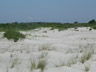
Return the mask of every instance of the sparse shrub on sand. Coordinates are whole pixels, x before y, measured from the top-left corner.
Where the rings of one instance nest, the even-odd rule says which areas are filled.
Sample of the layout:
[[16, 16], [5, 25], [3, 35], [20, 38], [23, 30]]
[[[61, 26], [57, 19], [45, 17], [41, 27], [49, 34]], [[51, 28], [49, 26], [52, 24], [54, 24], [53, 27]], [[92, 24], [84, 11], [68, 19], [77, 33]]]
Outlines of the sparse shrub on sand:
[[76, 26], [74, 29], [78, 29]]
[[47, 45], [43, 45], [37, 50], [41, 51], [50, 49], [49, 48], [49, 46]]
[[93, 28], [89, 28], [89, 31], [93, 30], [91, 29]]
[[4, 37], [6, 37], [8, 39], [13, 39], [15, 43], [16, 42], [21, 38], [24, 39], [25, 37], [25, 35], [19, 32], [12, 29], [10, 29], [6, 30], [6, 32], [4, 33]]
[[47, 33], [47, 31], [43, 31], [43, 33]]

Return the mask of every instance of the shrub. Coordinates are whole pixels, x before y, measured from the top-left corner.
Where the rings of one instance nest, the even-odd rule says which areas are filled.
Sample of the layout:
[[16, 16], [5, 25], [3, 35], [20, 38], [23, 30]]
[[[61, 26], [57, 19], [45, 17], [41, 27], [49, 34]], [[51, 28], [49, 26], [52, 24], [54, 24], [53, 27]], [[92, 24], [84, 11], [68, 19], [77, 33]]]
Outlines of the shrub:
[[93, 30], [91, 29], [93, 28], [89, 28], [89, 31]]
[[94, 29], [96, 29], [96, 25], [95, 25], [91, 27]]
[[10, 30], [6, 30], [5, 34], [4, 32], [4, 37], [6, 37], [8, 39], [13, 39], [15, 43], [16, 42], [21, 38], [24, 39], [25, 37], [26, 36], [21, 33], [12, 29], [8, 29]]
[[43, 33], [47, 33], [47, 31], [43, 31]]
[[88, 22], [89, 23], [95, 23], [95, 20], [93, 19]]
[[78, 24], [78, 21], [75, 21], [74, 24]]
[[74, 29], [78, 29], [76, 26]]

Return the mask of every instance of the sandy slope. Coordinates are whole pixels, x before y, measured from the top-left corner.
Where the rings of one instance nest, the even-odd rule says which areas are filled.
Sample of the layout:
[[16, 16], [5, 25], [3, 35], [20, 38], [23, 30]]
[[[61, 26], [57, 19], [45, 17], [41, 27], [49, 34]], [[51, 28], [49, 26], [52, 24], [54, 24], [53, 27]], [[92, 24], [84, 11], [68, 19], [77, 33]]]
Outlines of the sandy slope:
[[[18, 41], [19, 42], [15, 43], [11, 40], [7, 40], [6, 38], [3, 38], [3, 33], [0, 33], [0, 72], [92, 72], [96, 72], [96, 43], [96, 32], [95, 30], [89, 31], [89, 28], [78, 28], [77, 30], [75, 29], [69, 29], [64, 31], [52, 30], [48, 29], [50, 28], [43, 29], [43, 28], [41, 29], [37, 29], [25, 32], [21, 32], [25, 34], [26, 34], [26, 39]], [[37, 65], [40, 60], [43, 60], [47, 62], [47, 63], [44, 70], [42, 71], [39, 68], [31, 69], [31, 64], [33, 61]], [[82, 59], [84, 56], [88, 56], [88, 54], [90, 54], [90, 58], [88, 59], [85, 57], [85, 60], [83, 64]]]

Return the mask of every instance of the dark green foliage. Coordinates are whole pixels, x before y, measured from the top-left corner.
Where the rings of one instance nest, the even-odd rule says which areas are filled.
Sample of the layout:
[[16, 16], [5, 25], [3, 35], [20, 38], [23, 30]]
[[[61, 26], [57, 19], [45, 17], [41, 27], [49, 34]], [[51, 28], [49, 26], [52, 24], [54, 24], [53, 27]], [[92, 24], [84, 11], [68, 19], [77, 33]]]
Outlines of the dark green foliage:
[[76, 26], [74, 29], [78, 29]]
[[88, 22], [89, 23], [95, 23], [95, 20], [93, 19]]
[[89, 31], [93, 30], [91, 29], [93, 28], [89, 28]]
[[46, 28], [47, 27], [51, 27], [51, 30], [58, 29], [59, 31], [64, 30], [70, 28], [84, 27], [94, 27], [92, 26], [96, 25], [96, 23], [81, 23], [75, 24], [67, 23], [61, 24], [63, 23], [53, 23], [43, 22], [39, 22], [25, 23], [21, 23], [16, 22], [12, 23], [0, 24], [0, 31], [5, 31], [9, 29], [16, 29], [14, 30], [19, 31], [23, 30], [21, 31], [25, 30], [23, 31], [30, 30], [43, 27]]
[[4, 37], [6, 37], [8, 39], [13, 39], [15, 43], [16, 42], [20, 39], [19, 38], [25, 39], [24, 38], [26, 37], [21, 33], [12, 29], [8, 29], [10, 30], [6, 30], [5, 34], [4, 32]]
[[77, 20], [76, 22], [75, 20], [74, 24], [78, 24]]
[[37, 67], [39, 70], [40, 68], [42, 72], [45, 68], [47, 64], [47, 62], [48, 61], [42, 60], [40, 61], [39, 62]]
[[96, 29], [96, 25], [95, 25], [91, 27], [94, 29]]

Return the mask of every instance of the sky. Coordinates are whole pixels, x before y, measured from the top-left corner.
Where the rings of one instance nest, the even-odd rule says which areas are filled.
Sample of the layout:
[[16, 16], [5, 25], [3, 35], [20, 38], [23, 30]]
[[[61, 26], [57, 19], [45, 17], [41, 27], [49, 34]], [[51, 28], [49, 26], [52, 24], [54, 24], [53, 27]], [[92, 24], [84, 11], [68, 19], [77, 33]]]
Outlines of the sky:
[[15, 21], [20, 22], [58, 22], [67, 23], [71, 23], [75, 21], [82, 22], [87, 22], [92, 19], [95, 19], [96, 21], [96, 0], [0, 0], [0, 23], [13, 22], [17, 22]]

